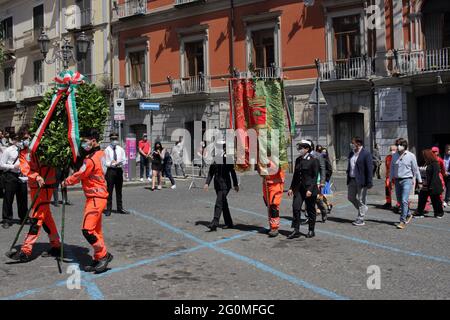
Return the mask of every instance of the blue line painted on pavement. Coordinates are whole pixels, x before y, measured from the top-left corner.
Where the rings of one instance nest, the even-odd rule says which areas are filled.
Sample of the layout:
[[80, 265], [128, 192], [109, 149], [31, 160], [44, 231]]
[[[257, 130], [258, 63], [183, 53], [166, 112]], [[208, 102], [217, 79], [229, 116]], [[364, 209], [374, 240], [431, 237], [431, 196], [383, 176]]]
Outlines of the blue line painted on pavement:
[[[147, 265], [169, 258], [187, 253], [193, 252], [207, 247], [206, 243], [192, 248], [180, 250], [149, 259], [141, 260], [137, 262], [120, 267], [112, 269], [107, 272], [95, 275], [81, 271], [84, 280], [82, 284], [86, 287], [86, 283], [90, 283], [90, 281], [106, 276], [110, 274], [119, 272], [145, 265]], [[2, 298], [0, 300], [14, 300], [19, 299], [42, 292], [47, 290], [66, 285], [66, 281], [59, 281], [51, 285], [39, 288], [26, 290], [10, 296]], [[241, 238], [249, 236], [257, 232], [252, 230], [252, 232], [242, 233], [212, 242], [212, 244], [221, 244]], [[92, 286], [86, 289], [88, 293], [93, 299], [103, 297], [103, 295], [99, 289]]]
[[[339, 233], [316, 229], [316, 232], [326, 234], [335, 237], [337, 237], [352, 241], [371, 246], [391, 251], [405, 254], [411, 256], [420, 257], [426, 259], [445, 263], [450, 264], [450, 259], [443, 257], [426, 255], [419, 252], [410, 251], [397, 248], [374, 242], [367, 240], [345, 235]], [[254, 215], [260, 217], [267, 217], [256, 212], [235, 207], [230, 207], [228, 208], [238, 211]], [[284, 225], [291, 225], [291, 221], [285, 221], [284, 219], [280, 222]], [[210, 204], [214, 204], [212, 202], [200, 200], [197, 201]]]
[[104, 300], [104, 296], [103, 294], [97, 285], [92, 281], [85, 281], [84, 280], [83, 285], [86, 289], [87, 292], [92, 300]]
[[334, 292], [328, 290], [317, 286], [306, 281], [282, 272], [259, 261], [216, 246], [216, 244], [206, 242], [185, 231], [147, 214], [143, 214], [133, 210], [131, 210], [132, 213], [152, 221], [172, 231], [196, 242], [205, 245], [210, 248], [221, 253], [251, 265], [261, 270], [285, 280], [293, 284], [301, 286], [323, 296], [337, 300], [346, 300], [350, 298], [338, 295]]

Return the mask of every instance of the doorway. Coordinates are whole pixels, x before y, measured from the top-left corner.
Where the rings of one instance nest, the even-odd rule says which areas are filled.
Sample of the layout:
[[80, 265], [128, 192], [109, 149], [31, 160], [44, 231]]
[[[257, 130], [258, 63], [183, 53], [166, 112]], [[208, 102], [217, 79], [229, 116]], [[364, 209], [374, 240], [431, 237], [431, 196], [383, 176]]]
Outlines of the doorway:
[[350, 147], [351, 139], [356, 136], [364, 138], [364, 115], [361, 113], [343, 113], [335, 116], [335, 135], [336, 157], [336, 166], [339, 171], [345, 171], [347, 168], [347, 164], [348, 156], [351, 150]]

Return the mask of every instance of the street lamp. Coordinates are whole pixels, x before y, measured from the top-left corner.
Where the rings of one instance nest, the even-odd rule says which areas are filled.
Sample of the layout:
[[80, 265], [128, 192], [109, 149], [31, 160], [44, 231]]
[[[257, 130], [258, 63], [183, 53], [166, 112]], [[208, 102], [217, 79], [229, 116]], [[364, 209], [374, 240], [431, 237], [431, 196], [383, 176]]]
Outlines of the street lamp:
[[[76, 63], [77, 61], [74, 54], [72, 50], [74, 48], [70, 43], [69, 39], [64, 38], [60, 49], [54, 51], [53, 57], [48, 60], [46, 58], [49, 51], [50, 40], [46, 33], [43, 30], [38, 40], [41, 52], [44, 58], [44, 61], [48, 64], [53, 64], [58, 60], [62, 60], [63, 64], [64, 70], [68, 69], [69, 62], [72, 58]], [[90, 42], [89, 36], [86, 36], [85, 32], [82, 32], [78, 38], [76, 39], [78, 52], [84, 57], [88, 50]], [[59, 45], [59, 42], [56, 43]]]

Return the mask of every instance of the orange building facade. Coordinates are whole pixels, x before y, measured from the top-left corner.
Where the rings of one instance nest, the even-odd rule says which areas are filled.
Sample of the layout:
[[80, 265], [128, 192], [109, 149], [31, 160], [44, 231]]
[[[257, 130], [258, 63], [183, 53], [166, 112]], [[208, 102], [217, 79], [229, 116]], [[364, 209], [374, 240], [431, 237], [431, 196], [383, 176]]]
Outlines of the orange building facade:
[[[406, 137], [414, 150], [433, 144], [450, 143], [450, 128], [427, 112], [426, 108], [431, 102], [438, 112], [448, 114], [448, 85], [446, 81], [450, 67], [450, 18], [450, 6], [446, 1], [430, 0], [265, 0], [203, 0], [137, 0], [133, 1], [113, 1], [111, 17], [113, 86], [115, 98], [125, 98], [126, 120], [123, 126], [124, 135], [134, 134], [139, 137], [145, 132], [155, 140], [171, 145], [177, 137], [173, 130], [184, 128], [193, 133], [194, 121], [202, 121], [204, 129], [228, 129], [229, 100], [228, 79], [233, 76], [244, 77], [252, 74], [261, 77], [284, 77], [287, 101], [294, 107], [297, 132], [296, 140], [308, 138], [327, 146], [338, 170], [345, 169], [351, 136], [362, 135], [368, 148], [378, 144], [382, 155], [386, 154], [388, 146], [398, 137]], [[326, 107], [321, 105], [318, 118], [316, 106], [309, 103], [310, 95], [318, 77], [327, 103]], [[152, 113], [138, 109], [142, 101], [160, 103], [161, 109]], [[319, 121], [319, 138], [316, 130]]]

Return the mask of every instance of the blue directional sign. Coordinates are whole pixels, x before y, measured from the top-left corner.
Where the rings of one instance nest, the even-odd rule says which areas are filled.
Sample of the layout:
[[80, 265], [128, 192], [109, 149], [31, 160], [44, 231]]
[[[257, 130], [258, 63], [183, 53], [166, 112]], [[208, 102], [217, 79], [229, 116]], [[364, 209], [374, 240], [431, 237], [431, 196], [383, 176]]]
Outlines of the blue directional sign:
[[160, 104], [158, 103], [140, 102], [139, 107], [140, 110], [149, 111], [159, 111], [160, 109]]

